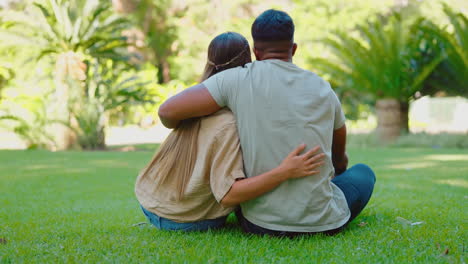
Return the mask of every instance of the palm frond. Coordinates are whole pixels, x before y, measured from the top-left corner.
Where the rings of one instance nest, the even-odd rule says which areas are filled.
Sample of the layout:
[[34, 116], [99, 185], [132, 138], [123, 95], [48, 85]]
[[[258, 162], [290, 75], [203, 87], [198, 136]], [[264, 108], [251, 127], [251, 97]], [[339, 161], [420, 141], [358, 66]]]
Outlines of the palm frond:
[[[413, 65], [423, 65], [419, 63], [413, 64], [411, 62], [419, 59], [418, 43], [419, 39], [412, 36], [411, 27], [407, 26], [399, 15], [396, 13], [385, 19], [377, 19], [358, 26], [357, 30], [360, 34], [359, 39], [348, 33], [338, 32], [321, 42], [328, 46], [333, 54], [333, 58], [327, 59], [314, 59], [310, 61], [318, 68], [329, 74], [340, 90], [345, 91], [357, 90], [372, 95], [376, 98], [390, 97], [403, 101], [408, 100], [424, 82], [441, 61], [441, 57], [431, 59], [424, 67], [414, 68]], [[421, 23], [417, 19], [415, 23]]]

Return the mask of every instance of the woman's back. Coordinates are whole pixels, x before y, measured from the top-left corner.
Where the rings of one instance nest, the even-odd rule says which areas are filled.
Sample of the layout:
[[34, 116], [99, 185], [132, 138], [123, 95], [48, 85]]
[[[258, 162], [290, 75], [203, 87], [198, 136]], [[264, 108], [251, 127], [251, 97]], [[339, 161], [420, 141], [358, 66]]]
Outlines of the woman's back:
[[[236, 179], [244, 178], [242, 158], [235, 119], [231, 112], [223, 109], [213, 115], [202, 118], [197, 143], [197, 156], [191, 177], [180, 200], [177, 195], [177, 184], [174, 176], [170, 174], [158, 188], [154, 177], [158, 172], [158, 168], [163, 164], [157, 163], [144, 174], [138, 176], [135, 188], [137, 198], [142, 206], [151, 212], [163, 217], [179, 222], [191, 222], [203, 219], [214, 219], [228, 214], [234, 208], [224, 208], [218, 203], [229, 190]], [[187, 166], [187, 161], [181, 160], [177, 162], [177, 166]]]

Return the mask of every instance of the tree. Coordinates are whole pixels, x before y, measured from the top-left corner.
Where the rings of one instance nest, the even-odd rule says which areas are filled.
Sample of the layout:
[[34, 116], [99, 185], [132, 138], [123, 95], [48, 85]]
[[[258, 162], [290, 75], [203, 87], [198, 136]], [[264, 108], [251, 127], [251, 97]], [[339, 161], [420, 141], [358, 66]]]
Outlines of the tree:
[[[97, 60], [128, 61], [129, 57], [123, 53], [127, 45], [126, 38], [121, 35], [121, 31], [129, 26], [129, 21], [112, 13], [108, 2], [95, 0], [86, 1], [82, 0], [67, 1], [59, 0], [49, 0], [36, 3], [23, 12], [8, 10], [2, 11], [2, 30], [0, 30], [1, 46], [21, 46], [27, 49], [31, 47], [35, 52], [35, 57], [33, 61], [37, 62], [43, 59], [50, 59], [55, 67], [54, 76], [56, 89], [55, 98], [55, 105], [49, 107], [55, 107], [56, 118], [65, 121], [71, 121], [74, 112], [70, 112], [69, 102], [84, 95], [84, 89], [70, 90], [73, 83], [79, 83], [73, 87], [81, 87], [86, 78], [87, 65], [89, 61]], [[59, 149], [67, 148], [73, 145], [72, 137], [70, 131], [62, 127], [56, 127], [58, 144]]]
[[441, 91], [447, 95], [456, 95], [468, 97], [468, 20], [465, 14], [461, 12], [456, 12], [447, 5], [444, 5], [444, 12], [449, 20], [451, 28], [451, 33], [448, 26], [439, 26], [428, 20], [422, 24], [421, 34], [425, 34], [430, 41], [426, 46], [427, 54], [426, 59], [431, 54], [441, 53], [447, 55], [444, 59], [431, 75], [422, 90], [422, 93], [432, 95]]
[[425, 58], [421, 50], [421, 44], [425, 39], [419, 38], [420, 34], [416, 34], [423, 20], [419, 19], [408, 22], [402, 19], [399, 13], [395, 12], [386, 17], [380, 16], [374, 21], [369, 21], [365, 24], [357, 27], [360, 36], [354, 36], [348, 32], [337, 32], [331, 37], [322, 42], [332, 50], [334, 57], [325, 59], [321, 58], [313, 59], [312, 63], [316, 68], [333, 76], [334, 85], [348, 91], [353, 91], [373, 96], [376, 100], [376, 108], [378, 123], [377, 130], [380, 138], [385, 141], [390, 141], [399, 136], [402, 131], [408, 132], [408, 119], [409, 101], [422, 86], [443, 58], [440, 54], [432, 57], [430, 61], [423, 64], [418, 62]]
[[78, 144], [84, 149], [105, 149], [105, 129], [108, 124], [109, 114], [120, 107], [132, 104], [139, 104], [152, 101], [146, 88], [147, 82], [143, 82], [127, 67], [108, 59], [106, 60], [96, 60], [90, 64], [86, 73], [86, 81], [83, 86], [84, 95], [73, 100], [70, 105], [70, 110], [74, 115], [70, 127], [76, 132]]
[[10, 80], [14, 78], [14, 73], [13, 69], [12, 69], [6, 65], [2, 65], [0, 62], [0, 102], [2, 98], [2, 89], [7, 85]]
[[127, 31], [126, 33], [131, 39], [135, 38], [134, 42], [142, 41], [146, 45], [137, 45], [142, 51], [145, 56], [145, 60], [149, 61], [155, 65], [158, 69], [157, 81], [160, 84], [169, 82], [172, 78], [171, 73], [171, 58], [176, 51], [174, 44], [178, 37], [178, 28], [175, 22], [179, 18], [185, 13], [186, 6], [176, 6], [172, 0], [142, 0], [138, 1], [132, 0], [113, 0], [114, 9], [118, 12], [128, 14], [133, 14], [133, 18], [137, 27]]

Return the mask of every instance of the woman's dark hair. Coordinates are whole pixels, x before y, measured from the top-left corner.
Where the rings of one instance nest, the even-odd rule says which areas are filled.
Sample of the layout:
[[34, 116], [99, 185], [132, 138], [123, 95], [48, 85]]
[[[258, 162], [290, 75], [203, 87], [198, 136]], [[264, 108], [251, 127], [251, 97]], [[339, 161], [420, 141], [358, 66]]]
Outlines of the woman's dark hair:
[[233, 32], [227, 32], [219, 35], [214, 38], [209, 45], [208, 50], [207, 62], [203, 73], [201, 79], [202, 82], [215, 74], [224, 70], [240, 66], [243, 66], [251, 61], [250, 47], [247, 40], [240, 34]]
[[270, 9], [265, 11], [257, 17], [252, 25], [251, 32], [254, 41], [268, 42], [277, 41], [294, 41], [294, 33], [295, 27], [292, 19], [286, 12]]

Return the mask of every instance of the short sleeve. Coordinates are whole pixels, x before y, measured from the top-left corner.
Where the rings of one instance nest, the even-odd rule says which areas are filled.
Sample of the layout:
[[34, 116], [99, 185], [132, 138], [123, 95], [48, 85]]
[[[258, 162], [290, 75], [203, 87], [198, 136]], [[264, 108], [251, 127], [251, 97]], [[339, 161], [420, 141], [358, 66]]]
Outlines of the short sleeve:
[[236, 180], [246, 178], [243, 169], [243, 161], [237, 129], [235, 123], [231, 123], [223, 128], [218, 134], [216, 139], [212, 162], [210, 174], [210, 183], [212, 192], [216, 200], [220, 202], [228, 192]]
[[223, 71], [212, 76], [206, 80], [201, 83], [208, 89], [208, 90], [216, 102], [220, 107], [227, 107], [231, 108], [233, 102], [235, 98], [237, 89], [234, 88], [237, 87], [238, 73], [241, 68], [239, 66], [238, 68], [234, 68]]
[[345, 123], [346, 119], [344, 114], [342, 110], [341, 104], [337, 96], [333, 90], [332, 92], [332, 98], [335, 115], [334, 118], [334, 130], [336, 130], [342, 127]]

